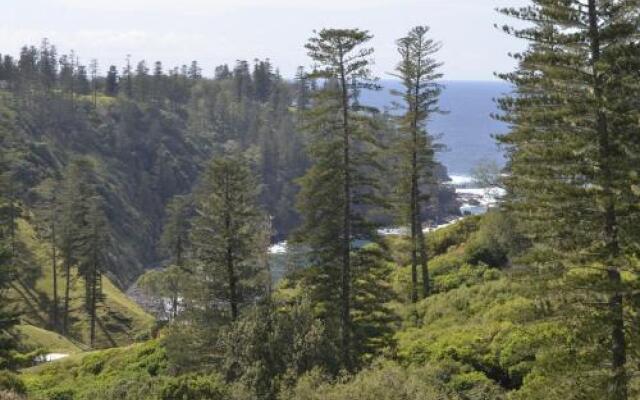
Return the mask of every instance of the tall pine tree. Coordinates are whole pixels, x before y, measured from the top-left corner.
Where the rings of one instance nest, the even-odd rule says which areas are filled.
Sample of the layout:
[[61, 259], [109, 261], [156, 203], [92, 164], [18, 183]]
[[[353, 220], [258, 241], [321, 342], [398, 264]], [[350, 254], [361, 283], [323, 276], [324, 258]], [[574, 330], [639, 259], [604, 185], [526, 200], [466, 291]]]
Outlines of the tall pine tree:
[[95, 195], [93, 170], [93, 166], [89, 160], [80, 158], [72, 161], [65, 170], [61, 192], [57, 199], [58, 203], [59, 226], [57, 238], [61, 256], [63, 260], [64, 286], [62, 332], [66, 335], [70, 334], [71, 289], [73, 284], [73, 270], [83, 258], [86, 258], [87, 248], [91, 238], [90, 223], [92, 199]]
[[15, 235], [15, 207], [11, 187], [10, 176], [5, 172], [9, 170], [9, 165], [3, 154], [8, 145], [0, 135], [0, 168], [4, 172], [0, 174], [0, 369], [13, 366], [11, 352], [16, 345], [13, 336], [10, 332], [12, 327], [18, 323], [18, 316], [12, 308], [7, 294], [16, 276], [14, 247]]
[[88, 199], [88, 212], [86, 216], [86, 224], [82, 227], [83, 233], [83, 242], [79, 251], [78, 272], [84, 281], [85, 287], [85, 309], [89, 317], [90, 337], [89, 343], [92, 348], [95, 347], [96, 339], [96, 326], [98, 318], [97, 312], [99, 303], [103, 301], [102, 282], [102, 275], [108, 264], [108, 247], [107, 224], [106, 217], [104, 214], [102, 200], [99, 195], [95, 194]]
[[428, 134], [426, 124], [431, 116], [437, 113], [441, 113], [438, 102], [443, 87], [437, 82], [444, 76], [438, 71], [442, 64], [436, 61], [433, 56], [442, 46], [428, 37], [429, 28], [425, 26], [416, 26], [404, 37], [397, 41], [397, 48], [401, 58], [394, 75], [401, 80], [404, 90], [392, 92], [401, 98], [404, 113], [399, 120], [399, 131], [402, 136], [399, 141], [401, 175], [397, 191], [400, 205], [401, 222], [410, 224], [411, 248], [411, 269], [412, 287], [411, 298], [414, 303], [418, 300], [418, 264], [421, 268], [423, 298], [430, 294], [430, 284], [428, 266], [428, 259], [423, 231], [424, 212], [429, 200], [429, 193], [424, 193], [422, 189], [426, 187], [432, 188], [435, 183], [435, 167], [433, 137]]
[[363, 47], [372, 37], [368, 32], [355, 29], [323, 29], [310, 39], [305, 47], [314, 64], [314, 72], [310, 77], [324, 79], [325, 89], [316, 92], [306, 120], [311, 137], [309, 152], [314, 164], [302, 179], [298, 205], [303, 221], [299, 238], [310, 250], [311, 260], [320, 271], [314, 284], [321, 299], [326, 307], [326, 318], [332, 319], [338, 314], [338, 319], [342, 365], [348, 369], [352, 368], [352, 262], [351, 255], [355, 238], [371, 238], [372, 232], [363, 215], [365, 204], [369, 198], [368, 186], [372, 184], [365, 170], [373, 164], [368, 152], [374, 140], [370, 128], [370, 121], [363, 108], [354, 104], [354, 96], [361, 88], [376, 89], [370, 69], [373, 48]]
[[[590, 385], [587, 391], [599, 398], [628, 399], [629, 338], [626, 323], [630, 289], [621, 272], [627, 270], [638, 274], [632, 259], [638, 255], [638, 176], [637, 172], [639, 147], [637, 70], [640, 63], [640, 54], [637, 42], [639, 2], [634, 0], [534, 0], [526, 8], [501, 10], [506, 14], [529, 23], [527, 27], [518, 29], [506, 27], [504, 31], [531, 43], [524, 53], [515, 56], [520, 65], [515, 72], [503, 76], [515, 86], [515, 95], [501, 99], [504, 120], [512, 126], [511, 132], [499, 139], [508, 147], [510, 159], [506, 208], [521, 222], [520, 227], [534, 241], [538, 260], [558, 263], [564, 275], [565, 289], [580, 286], [577, 304], [597, 304], [579, 313], [574, 306], [568, 317], [580, 316], [578, 323], [587, 324], [591, 319], [589, 343], [596, 344], [594, 350], [575, 363], [567, 373], [572, 381]], [[577, 384], [566, 388], [566, 396], [577, 396], [586, 389]]]

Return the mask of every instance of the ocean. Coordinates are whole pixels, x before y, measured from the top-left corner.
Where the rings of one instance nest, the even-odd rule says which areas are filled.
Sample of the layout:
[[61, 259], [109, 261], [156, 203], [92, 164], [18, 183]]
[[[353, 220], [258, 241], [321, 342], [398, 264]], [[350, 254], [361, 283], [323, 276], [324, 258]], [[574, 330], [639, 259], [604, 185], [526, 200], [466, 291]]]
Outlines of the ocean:
[[[492, 135], [506, 133], [507, 125], [490, 117], [498, 111], [495, 99], [510, 91], [508, 84], [500, 81], [443, 81], [445, 88], [441, 96], [440, 107], [449, 113], [445, 115], [436, 115], [428, 124], [428, 129], [430, 133], [438, 138], [438, 142], [444, 145], [446, 150], [436, 156], [447, 168], [450, 176], [460, 179], [470, 176], [474, 168], [480, 163], [488, 161], [495, 162], [498, 166], [503, 166], [505, 162], [502, 152]], [[376, 92], [363, 92], [360, 99], [363, 104], [374, 106], [382, 110], [391, 108], [392, 101], [398, 101], [397, 97], [390, 94], [390, 89], [401, 90], [402, 88], [398, 81], [383, 79], [380, 83], [383, 89]]]

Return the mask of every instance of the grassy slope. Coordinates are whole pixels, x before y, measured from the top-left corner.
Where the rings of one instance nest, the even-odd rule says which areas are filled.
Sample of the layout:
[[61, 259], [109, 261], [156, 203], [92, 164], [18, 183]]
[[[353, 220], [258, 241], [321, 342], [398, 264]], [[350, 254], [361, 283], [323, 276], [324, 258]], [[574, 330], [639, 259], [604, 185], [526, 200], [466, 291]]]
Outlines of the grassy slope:
[[[22, 377], [29, 389], [29, 398], [36, 399], [65, 398], [84, 399], [106, 398], [137, 399], [153, 398], [162, 381], [166, 380], [166, 357], [162, 348], [154, 340], [144, 343], [131, 345], [125, 347], [79, 354], [65, 359], [31, 368], [22, 372]], [[117, 387], [123, 388], [121, 392], [113, 392]]]
[[[19, 251], [22, 253], [25, 267], [29, 271], [20, 284], [14, 287], [13, 296], [20, 308], [24, 311], [23, 323], [42, 328], [50, 328], [50, 313], [53, 295], [52, 269], [49, 246], [38, 238], [31, 224], [25, 220], [20, 220], [18, 232]], [[133, 342], [136, 338], [147, 334], [155, 319], [146, 313], [105, 277], [103, 281], [103, 289], [105, 300], [99, 311], [99, 321], [97, 335], [97, 347], [121, 346]], [[84, 284], [78, 276], [73, 275], [71, 297], [71, 335], [77, 341], [88, 344], [88, 320], [83, 306]], [[25, 327], [22, 333], [27, 336], [26, 340], [38, 343], [41, 332]], [[61, 305], [64, 291], [64, 280], [59, 266], [58, 291]]]
[[45, 349], [47, 353], [51, 353], [74, 354], [82, 352], [85, 347], [78, 343], [73, 342], [59, 334], [32, 325], [22, 324], [17, 327], [17, 334], [23, 346], [36, 349]]

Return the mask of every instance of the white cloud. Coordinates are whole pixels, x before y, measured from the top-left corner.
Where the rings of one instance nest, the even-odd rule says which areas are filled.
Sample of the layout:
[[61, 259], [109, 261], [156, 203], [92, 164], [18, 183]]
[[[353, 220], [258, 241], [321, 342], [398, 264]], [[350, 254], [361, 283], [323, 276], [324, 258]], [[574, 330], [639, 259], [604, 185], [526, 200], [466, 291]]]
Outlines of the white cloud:
[[[38, 45], [43, 38], [48, 38], [50, 42], [57, 46], [59, 53], [67, 53], [73, 50], [79, 55], [81, 61], [87, 63], [90, 58], [98, 58], [102, 66], [113, 64], [121, 66], [124, 62], [126, 55], [131, 54], [134, 61], [145, 59], [150, 62], [160, 59], [166, 62], [167, 67], [191, 61], [198, 50], [213, 42], [203, 34], [195, 33], [161, 32], [153, 32], [138, 30], [119, 31], [104, 29], [93, 30], [89, 29], [82, 29], [74, 32], [57, 30], [23, 29], [16, 30], [0, 27], [0, 49], [16, 55], [20, 47], [24, 45]], [[167, 51], [171, 56], [167, 58]], [[221, 48], [224, 44], [218, 44]]]
[[179, 1], [171, 0], [121, 0], [99, 1], [75, 0], [56, 0], [60, 5], [75, 9], [81, 9], [98, 11], [155, 12], [175, 12], [187, 14], [218, 14], [244, 8], [264, 8], [268, 7], [275, 8], [303, 9], [324, 10], [330, 9], [343, 10], [356, 10], [362, 8], [367, 8], [383, 6], [397, 6], [403, 2], [410, 2], [414, 0], [281, 0], [183, 0]]
[[67, 49], [93, 48], [98, 49], [116, 49], [120, 50], [131, 48], [150, 50], [162, 50], [187, 43], [192, 44], [203, 44], [207, 39], [205, 35], [196, 33], [157, 32], [138, 30], [127, 30], [123, 31], [104, 29], [81, 29], [73, 32], [56, 30], [30, 29], [11, 29], [4, 27], [0, 27], [1, 46], [14, 50], [25, 44], [38, 44], [42, 38], [48, 38], [52, 43], [57, 44]]
[[325, 27], [358, 27], [369, 30], [376, 36], [370, 44], [376, 48], [376, 72], [382, 76], [393, 69], [397, 61], [394, 39], [405, 34], [409, 27], [419, 24], [431, 24], [433, 36], [446, 45], [439, 56], [445, 63], [445, 73], [451, 79], [490, 79], [494, 70], [504, 71], [512, 68], [513, 62], [505, 54], [522, 49], [522, 43], [509, 38], [493, 28], [493, 23], [503, 20], [492, 9], [497, 6], [521, 4], [529, 0], [105, 0], [20, 0], [0, 12], [0, 52], [15, 54], [23, 44], [37, 44], [45, 36], [64, 53], [74, 49], [86, 63], [91, 58], [97, 58], [102, 65], [123, 65], [126, 55], [131, 54], [133, 59], [162, 60], [167, 67], [198, 59], [210, 74], [216, 64], [232, 63], [237, 59], [270, 58], [286, 76], [291, 76], [298, 65], [309, 65], [303, 45], [314, 29]]

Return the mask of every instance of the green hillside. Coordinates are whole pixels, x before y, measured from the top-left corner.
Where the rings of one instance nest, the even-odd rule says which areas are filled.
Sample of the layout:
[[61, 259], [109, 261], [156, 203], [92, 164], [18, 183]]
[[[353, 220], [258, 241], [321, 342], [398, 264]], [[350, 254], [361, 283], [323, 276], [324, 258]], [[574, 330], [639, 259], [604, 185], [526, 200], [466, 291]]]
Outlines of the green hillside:
[[27, 324], [21, 324], [16, 327], [16, 333], [22, 345], [27, 348], [36, 349], [46, 353], [71, 354], [81, 353], [87, 347], [77, 342], [73, 342], [69, 339], [59, 334], [42, 328]]
[[[18, 309], [22, 311], [21, 319], [25, 325], [18, 330], [26, 338], [25, 342], [40, 345], [49, 352], [58, 352], [60, 346], [78, 350], [77, 345], [66, 344], [43, 337], [43, 329], [51, 329], [50, 320], [53, 298], [53, 285], [51, 263], [50, 246], [39, 238], [32, 225], [25, 218], [18, 222], [17, 237], [19, 250], [25, 254], [24, 267], [27, 271], [21, 274], [22, 278], [13, 285], [10, 295]], [[96, 347], [109, 347], [126, 345], [140, 338], [146, 337], [154, 323], [154, 318], [147, 314], [112, 283], [109, 278], [104, 277], [102, 287], [105, 300], [98, 310], [99, 318]], [[70, 336], [78, 343], [88, 343], [88, 318], [83, 304], [84, 282], [74, 272], [70, 299]], [[58, 280], [58, 292], [60, 297], [64, 290], [62, 274]]]
[[142, 104], [101, 96], [97, 97], [97, 108], [91, 108], [89, 96], [80, 96], [71, 103], [63, 94], [55, 93], [45, 96], [37, 96], [28, 100], [16, 98], [16, 94], [0, 90], [0, 135], [5, 137], [10, 150], [6, 156], [14, 186], [12, 190], [28, 208], [38, 216], [37, 225], [44, 225], [43, 217], [36, 211], [52, 212], [51, 192], [59, 189], [66, 166], [79, 157], [89, 160], [95, 168], [95, 184], [105, 203], [105, 212], [109, 220], [109, 237], [113, 244], [112, 254], [113, 262], [107, 266], [114, 283], [122, 288], [133, 282], [146, 267], [160, 259], [156, 247], [161, 227], [165, 203], [175, 194], [188, 192], [198, 176], [200, 163], [207, 158], [209, 148], [206, 142], [185, 134], [186, 126], [185, 115], [167, 112]]

